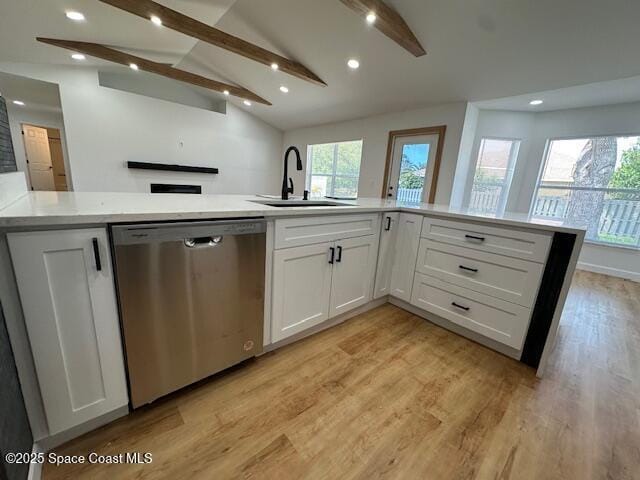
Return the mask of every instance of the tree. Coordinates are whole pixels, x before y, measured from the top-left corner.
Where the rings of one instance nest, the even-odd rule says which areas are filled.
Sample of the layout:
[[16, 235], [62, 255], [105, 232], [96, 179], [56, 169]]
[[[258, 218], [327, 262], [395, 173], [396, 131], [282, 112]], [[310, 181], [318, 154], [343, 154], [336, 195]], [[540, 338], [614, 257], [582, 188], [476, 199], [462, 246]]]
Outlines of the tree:
[[[609, 184], [615, 168], [617, 157], [617, 137], [599, 137], [590, 139], [586, 144], [579, 156], [573, 175], [573, 187], [605, 187]], [[574, 190], [571, 195], [567, 209], [566, 219], [569, 224], [582, 226], [587, 229], [586, 237], [592, 239], [598, 239], [599, 226], [603, 208], [605, 191]]]
[[[609, 188], [626, 189], [631, 189], [640, 190], [640, 142], [624, 152], [623, 151], [621, 165], [613, 174], [609, 183]], [[633, 193], [616, 192], [612, 194], [613, 198], [625, 200], [630, 198]]]

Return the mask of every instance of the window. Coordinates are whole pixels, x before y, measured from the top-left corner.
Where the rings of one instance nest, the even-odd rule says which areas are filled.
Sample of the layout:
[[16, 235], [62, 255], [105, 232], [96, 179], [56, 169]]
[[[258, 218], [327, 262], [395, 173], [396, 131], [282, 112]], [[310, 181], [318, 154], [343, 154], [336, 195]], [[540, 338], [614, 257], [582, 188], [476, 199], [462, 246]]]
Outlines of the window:
[[307, 170], [307, 187], [312, 197], [325, 197], [356, 198], [358, 193], [358, 185], [363, 144], [362, 140], [312, 145], [308, 145]]
[[640, 136], [603, 136], [587, 138], [549, 140], [543, 169], [537, 187], [531, 210], [532, 215], [539, 218], [554, 219], [566, 224], [581, 226], [587, 229], [586, 240], [593, 242], [634, 247], [640, 247]]
[[476, 167], [469, 199], [469, 210], [475, 213], [488, 214], [500, 214], [504, 213], [520, 144], [520, 140], [483, 138], [480, 145]]

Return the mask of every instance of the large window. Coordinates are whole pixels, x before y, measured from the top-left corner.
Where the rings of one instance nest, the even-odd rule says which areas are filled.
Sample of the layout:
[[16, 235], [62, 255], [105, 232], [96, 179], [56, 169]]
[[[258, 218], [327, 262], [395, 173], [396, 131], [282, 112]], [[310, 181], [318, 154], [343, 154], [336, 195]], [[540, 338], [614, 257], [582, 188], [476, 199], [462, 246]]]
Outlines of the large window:
[[521, 141], [512, 139], [505, 139], [483, 138], [481, 142], [468, 204], [470, 211], [483, 214], [500, 214], [504, 213], [507, 200]]
[[603, 136], [601, 137], [551, 140], [548, 145], [545, 161], [532, 206], [531, 212], [534, 217], [552, 219], [568, 224], [581, 226], [587, 229], [586, 241], [634, 247], [640, 247], [640, 136]]
[[307, 188], [310, 192], [312, 197], [356, 198], [358, 193], [358, 185], [363, 144], [362, 140], [344, 142], [312, 145], [308, 145], [307, 172]]

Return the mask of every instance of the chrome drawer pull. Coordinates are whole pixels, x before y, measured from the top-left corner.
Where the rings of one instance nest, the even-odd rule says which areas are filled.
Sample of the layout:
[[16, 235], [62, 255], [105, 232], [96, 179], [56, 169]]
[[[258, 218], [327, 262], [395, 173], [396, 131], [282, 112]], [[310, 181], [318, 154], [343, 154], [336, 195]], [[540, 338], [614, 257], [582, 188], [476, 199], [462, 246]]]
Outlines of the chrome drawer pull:
[[460, 269], [476, 273], [478, 272], [478, 269], [467, 267], [463, 265], [459, 265], [459, 267]]
[[457, 308], [461, 309], [465, 311], [469, 311], [470, 309], [470, 307], [465, 307], [460, 305], [455, 302], [452, 302], [451, 305]]
[[486, 241], [485, 240], [485, 237], [481, 237], [467, 234], [465, 234], [465, 238], [475, 240], [482, 242]]

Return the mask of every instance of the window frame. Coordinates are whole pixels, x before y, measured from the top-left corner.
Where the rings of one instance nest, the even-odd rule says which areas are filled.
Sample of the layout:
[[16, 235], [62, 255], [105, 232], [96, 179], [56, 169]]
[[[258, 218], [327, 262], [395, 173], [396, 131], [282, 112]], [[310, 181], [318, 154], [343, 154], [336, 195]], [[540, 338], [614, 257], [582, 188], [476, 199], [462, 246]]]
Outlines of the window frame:
[[[332, 179], [331, 186], [331, 190], [326, 193], [325, 197], [335, 197], [335, 178], [342, 178], [355, 179], [357, 184], [356, 199], [358, 196], [359, 184], [364, 146], [364, 138], [356, 138], [358, 139], [335, 141], [311, 144], [307, 144], [307, 160], [305, 180], [305, 189], [311, 193], [311, 185], [312, 177], [326, 177]], [[345, 143], [351, 143], [354, 142], [361, 142], [360, 162], [357, 175], [343, 174], [337, 172], [338, 154], [339, 145]], [[332, 168], [331, 173], [313, 173], [313, 146], [334, 145]]]
[[[528, 214], [529, 218], [534, 218], [534, 213], [536, 202], [540, 188], [548, 188], [552, 189], [556, 187], [541, 187], [543, 177], [550, 155], [552, 143], [555, 141], [588, 139], [608, 137], [624, 138], [625, 137], [640, 137], [640, 133], [634, 133], [587, 134], [550, 137], [546, 139], [545, 146], [540, 164], [536, 183], [534, 187], [530, 201]], [[640, 250], [640, 245], [634, 246], [635, 245], [620, 244], [589, 239], [585, 236], [584, 243], [605, 247], [636, 251]], [[582, 187], [572, 187], [564, 186], [557, 189], [614, 192], [618, 189], [611, 189], [604, 187], [596, 187], [592, 188]], [[640, 188], [636, 190], [640, 195]], [[547, 219], [550, 221], [556, 221], [553, 219]]]
[[[497, 216], [502, 214], [506, 211], [506, 207], [509, 201], [509, 197], [516, 168], [522, 147], [523, 139], [518, 137], [494, 136], [489, 135], [487, 136], [481, 136], [474, 150], [474, 162], [469, 176], [467, 180], [464, 202], [465, 208], [470, 209], [471, 197], [473, 191], [474, 181], [479, 162], [483, 144], [485, 140], [502, 141], [507, 141], [512, 143], [509, 156], [509, 161], [507, 167], [507, 175], [504, 180], [503, 193], [497, 209], [494, 214]], [[504, 192], [504, 186], [508, 186], [506, 194]]]

